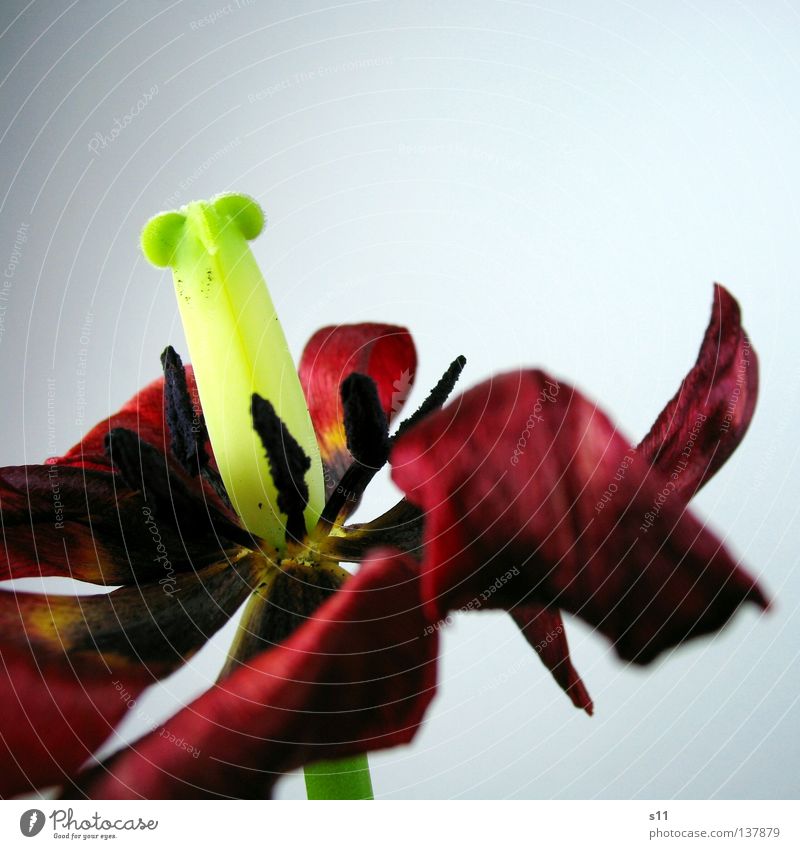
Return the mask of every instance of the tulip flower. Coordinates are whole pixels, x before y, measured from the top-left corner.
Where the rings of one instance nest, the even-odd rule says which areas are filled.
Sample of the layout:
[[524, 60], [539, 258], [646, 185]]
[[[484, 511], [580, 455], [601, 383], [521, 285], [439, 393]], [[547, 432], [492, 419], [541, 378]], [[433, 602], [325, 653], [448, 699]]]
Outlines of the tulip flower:
[[[436, 691], [438, 633], [454, 611], [507, 610], [572, 704], [591, 715], [593, 702], [570, 658], [562, 612], [580, 618], [607, 639], [623, 661], [645, 665], [695, 636], [717, 632], [746, 601], [766, 609], [767, 597], [728, 549], [686, 506], [693, 495], [728, 459], [747, 431], [757, 398], [758, 366], [733, 296], [716, 285], [712, 317], [695, 364], [646, 437], [634, 448], [596, 403], [544, 370], [525, 370], [499, 375], [447, 402], [466, 362], [456, 358], [416, 412], [394, 428], [416, 372], [416, 350], [407, 329], [389, 324], [337, 325], [314, 333], [296, 370], [263, 279], [248, 245], [265, 223], [257, 204], [245, 196], [229, 195], [158, 216], [143, 230], [143, 251], [154, 264], [171, 268], [193, 366], [168, 347], [162, 356], [163, 374], [64, 455], [40, 465], [0, 469], [0, 506], [4, 543], [0, 578], [67, 576], [106, 588], [93, 596], [11, 591], [0, 593], [0, 759], [0, 796], [23, 794], [57, 784], [67, 796], [102, 798], [266, 797], [285, 772], [304, 766], [310, 798], [371, 797], [366, 753], [412, 740]], [[240, 620], [218, 681], [161, 725], [106, 759], [94, 756], [146, 688], [184, 664], [235, 614]], [[387, 462], [403, 496], [392, 509], [368, 523], [349, 522], [373, 477]]]

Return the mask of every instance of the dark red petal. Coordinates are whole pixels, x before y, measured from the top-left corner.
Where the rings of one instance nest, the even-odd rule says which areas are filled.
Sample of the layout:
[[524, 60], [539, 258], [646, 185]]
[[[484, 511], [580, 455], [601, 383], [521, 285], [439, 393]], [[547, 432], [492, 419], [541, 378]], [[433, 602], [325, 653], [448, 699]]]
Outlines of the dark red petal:
[[675, 483], [676, 491], [687, 501], [706, 483], [727, 460], [744, 437], [754, 412], [758, 391], [758, 359], [741, 324], [739, 305], [727, 290], [715, 283], [712, 314], [695, 365], [684, 379], [677, 393], [661, 413], [638, 449], [644, 457]]
[[[165, 454], [169, 452], [169, 437], [166, 427], [164, 412], [164, 378], [160, 377], [150, 383], [124, 404], [119, 411], [96, 425], [74, 446], [61, 457], [51, 460], [61, 465], [70, 464], [110, 470], [111, 468], [105, 449], [105, 442], [109, 433], [116, 428], [123, 428], [134, 431], [145, 441]], [[190, 390], [196, 392], [192, 371], [187, 366], [187, 380]]]
[[[212, 484], [201, 476], [192, 477], [186, 474], [177, 459], [173, 457], [170, 448], [170, 434], [166, 422], [164, 398], [164, 378], [160, 377], [153, 381], [122, 406], [120, 410], [91, 429], [78, 444], [69, 449], [63, 457], [50, 458], [47, 463], [106, 471], [111, 471], [112, 467], [106, 452], [106, 438], [115, 429], [131, 430], [165, 457], [170, 471], [183, 481], [189, 492], [198, 502], [198, 509], [203, 510], [206, 504], [226, 517], [229, 521], [238, 522], [236, 514], [221, 501]], [[185, 371], [188, 392], [199, 417], [202, 413], [192, 367], [186, 364]], [[211, 459], [211, 468], [217, 471], [210, 442], [204, 446]]]
[[115, 725], [135, 704], [135, 698], [152, 680], [145, 670], [118, 664], [112, 669], [102, 659], [68, 658], [63, 655], [34, 658], [26, 648], [0, 644], [0, 787], [0, 797], [28, 794], [39, 788], [62, 783], [79, 769], [111, 733]]
[[670, 489], [670, 483], [634, 453], [606, 416], [578, 392], [538, 371], [508, 373], [480, 385], [412, 429], [398, 441], [392, 456], [394, 480], [426, 514], [422, 592], [429, 615], [439, 616], [462, 605], [510, 608], [519, 603], [536, 603], [556, 607], [578, 615], [612, 640], [620, 657], [644, 663], [689, 637], [719, 629], [746, 599], [765, 607], [766, 601], [753, 578], [741, 569], [718, 539], [685, 510], [683, 500]]
[[116, 474], [87, 468], [53, 464], [42, 466], [19, 466], [0, 469], [0, 580], [34, 576], [65, 576], [102, 584], [129, 584], [163, 578], [165, 557], [177, 573], [217, 561], [234, 546], [218, 536], [210, 522], [208, 511], [202, 504], [185, 516], [153, 517], [151, 507], [140, 494], [128, 488]]
[[265, 652], [218, 684], [142, 741], [89, 773], [75, 792], [97, 798], [161, 798], [215, 796], [263, 798], [280, 774], [315, 760], [340, 757], [408, 742], [415, 734], [435, 690], [435, 667], [438, 648], [436, 633], [427, 633], [419, 596], [418, 571], [404, 556], [388, 551], [380, 551], [281, 646]]
[[325, 327], [315, 333], [305, 347], [299, 365], [299, 374], [317, 437], [325, 470], [326, 495], [330, 495], [353, 460], [347, 448], [340, 392], [341, 383], [354, 372], [369, 376], [375, 381], [380, 401], [389, 422], [401, 410], [413, 383], [417, 362], [414, 343], [408, 330], [394, 325], [364, 323]]
[[30, 648], [39, 656], [68, 653], [70, 657], [104, 655], [110, 664], [121, 658], [134, 665], [146, 666], [154, 676], [165, 676], [188, 658], [225, 624], [264, 577], [264, 562], [258, 556], [244, 556], [235, 565], [225, 561], [191, 573], [175, 574], [165, 563], [160, 581], [140, 586], [123, 587], [110, 593], [86, 596], [0, 591], [0, 640], [2, 644]]
[[544, 607], [540, 605], [529, 604], [515, 607], [510, 614], [553, 677], [570, 698], [574, 706], [585, 711], [591, 717], [594, 709], [592, 700], [582, 680], [572, 664], [563, 620], [558, 610]]
[[[146, 530], [141, 510], [143, 503], [112, 474], [88, 469], [51, 465], [8, 467], [0, 469], [0, 516], [2, 520], [2, 545], [0, 549], [0, 580], [25, 577], [65, 576], [103, 584], [126, 584], [135, 581], [133, 562], [139, 561], [140, 579], [145, 579], [159, 570], [152, 560], [155, 553], [152, 537], [141, 533]], [[170, 540], [173, 552], [179, 542], [173, 534]]]

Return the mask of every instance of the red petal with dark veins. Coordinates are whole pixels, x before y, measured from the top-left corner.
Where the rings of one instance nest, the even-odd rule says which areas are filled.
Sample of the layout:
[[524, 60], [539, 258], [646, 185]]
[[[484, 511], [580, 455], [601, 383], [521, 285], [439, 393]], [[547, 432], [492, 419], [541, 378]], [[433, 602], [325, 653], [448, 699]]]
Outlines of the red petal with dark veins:
[[109, 585], [145, 582], [163, 577], [165, 559], [177, 573], [216, 561], [235, 546], [217, 536], [202, 503], [190, 516], [171, 516], [169, 521], [153, 517], [151, 508], [139, 493], [128, 488], [117, 475], [88, 468], [53, 464], [42, 466], [5, 467], [0, 470], [0, 579], [27, 577], [63, 576]]
[[516, 606], [510, 614], [555, 680], [570, 698], [574, 706], [583, 710], [591, 717], [594, 709], [592, 700], [582, 680], [572, 664], [564, 625], [560, 611], [533, 604]]
[[317, 437], [325, 470], [326, 495], [330, 495], [353, 460], [347, 448], [340, 392], [341, 383], [351, 374], [357, 372], [371, 377], [376, 383], [380, 400], [389, 421], [401, 410], [413, 383], [417, 363], [415, 346], [408, 330], [395, 325], [363, 323], [325, 327], [315, 333], [305, 347], [299, 365], [299, 374]]
[[160, 580], [147, 584], [120, 588], [109, 593], [78, 596], [6, 591], [0, 592], [0, 644], [32, 649], [39, 657], [67, 653], [72, 658], [102, 654], [110, 663], [122, 659], [131, 664], [144, 666], [155, 676], [162, 677], [174, 670], [193, 654], [223, 626], [264, 578], [266, 565], [259, 556], [244, 556], [234, 564], [224, 561], [195, 572], [177, 574], [165, 563]]
[[635, 456], [608, 418], [580, 393], [538, 371], [508, 373], [480, 385], [419, 424], [398, 441], [392, 456], [394, 480], [426, 514], [422, 593], [429, 616], [439, 616], [462, 605], [511, 608], [517, 603], [535, 603], [560, 608], [579, 616], [611, 639], [620, 657], [643, 664], [692, 636], [718, 630], [745, 600], [766, 607], [766, 600], [752, 577], [742, 570], [717, 538], [689, 514], [668, 480]]
[[115, 725], [135, 704], [134, 699], [152, 680], [145, 670], [120, 665], [114, 670], [100, 659], [68, 658], [64, 655], [33, 658], [28, 649], [0, 644], [0, 797], [29, 794], [38, 788], [64, 783], [110, 735]]
[[719, 284], [715, 284], [712, 314], [695, 365], [684, 379], [677, 393], [661, 413], [638, 449], [644, 457], [675, 483], [676, 490], [686, 502], [715, 474], [733, 452], [744, 437], [754, 412], [758, 391], [758, 359], [741, 324], [739, 305], [729, 292]]
[[386, 550], [373, 553], [372, 559], [283, 644], [262, 654], [218, 684], [167, 722], [165, 726], [82, 778], [75, 794], [99, 798], [174, 798], [209, 796], [263, 798], [280, 775], [303, 764], [406, 743], [414, 736], [435, 690], [437, 638], [422, 613], [417, 568], [402, 555]]

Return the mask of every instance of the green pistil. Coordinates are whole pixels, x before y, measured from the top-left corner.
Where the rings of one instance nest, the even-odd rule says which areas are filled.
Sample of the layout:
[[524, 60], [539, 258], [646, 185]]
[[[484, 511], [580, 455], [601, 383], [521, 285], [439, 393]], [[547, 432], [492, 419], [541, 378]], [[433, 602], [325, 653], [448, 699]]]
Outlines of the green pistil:
[[323, 473], [317, 443], [298, 375], [263, 277], [247, 243], [263, 229], [264, 219], [260, 206], [246, 196], [233, 194], [188, 204], [178, 211], [162, 213], [149, 221], [142, 233], [142, 251], [154, 265], [172, 267], [175, 288], [207, 427], [219, 470], [233, 505], [246, 528], [284, 550], [286, 518], [277, 507], [277, 495], [263, 447], [251, 420], [251, 397], [256, 393], [269, 401], [312, 463], [306, 477], [310, 496], [305, 513], [306, 529], [314, 526], [324, 505]]

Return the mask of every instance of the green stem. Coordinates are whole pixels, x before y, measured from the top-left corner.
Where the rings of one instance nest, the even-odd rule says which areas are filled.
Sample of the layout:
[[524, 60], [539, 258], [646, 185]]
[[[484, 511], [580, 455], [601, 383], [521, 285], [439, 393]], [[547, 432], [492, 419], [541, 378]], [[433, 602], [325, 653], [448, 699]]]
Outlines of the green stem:
[[374, 799], [367, 755], [358, 755], [350, 758], [334, 761], [323, 761], [304, 767], [307, 796], [309, 800], [370, 800]]

